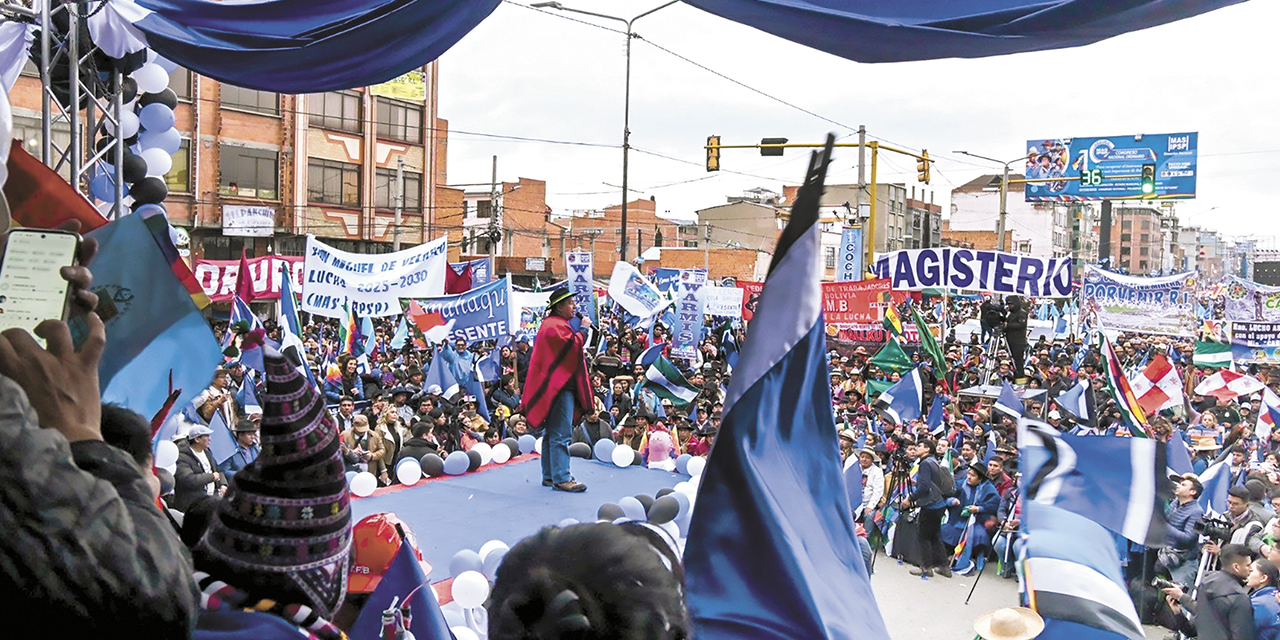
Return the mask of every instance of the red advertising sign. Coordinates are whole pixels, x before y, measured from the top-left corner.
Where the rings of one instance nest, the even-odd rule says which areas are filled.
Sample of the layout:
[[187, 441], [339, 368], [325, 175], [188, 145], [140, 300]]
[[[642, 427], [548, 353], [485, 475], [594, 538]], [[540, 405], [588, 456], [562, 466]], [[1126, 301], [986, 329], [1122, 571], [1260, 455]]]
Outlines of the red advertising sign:
[[752, 319], [764, 286], [764, 282], [756, 282], [740, 280], [735, 283], [737, 287], [744, 289], [742, 312], [742, 320], [749, 321]]
[[[303, 256], [271, 256], [247, 260], [255, 299], [279, 299], [283, 272], [288, 273], [292, 279], [292, 288], [295, 293], [301, 292], [304, 269]], [[196, 260], [192, 266], [195, 277], [211, 300], [215, 302], [225, 302], [233, 299], [240, 266], [239, 260], [230, 261], [208, 260]]]
[[862, 324], [877, 323], [881, 321], [884, 309], [890, 299], [896, 305], [907, 299], [908, 293], [891, 291], [891, 281], [887, 279], [873, 279], [853, 282], [829, 282], [822, 285], [824, 319], [829, 324]]

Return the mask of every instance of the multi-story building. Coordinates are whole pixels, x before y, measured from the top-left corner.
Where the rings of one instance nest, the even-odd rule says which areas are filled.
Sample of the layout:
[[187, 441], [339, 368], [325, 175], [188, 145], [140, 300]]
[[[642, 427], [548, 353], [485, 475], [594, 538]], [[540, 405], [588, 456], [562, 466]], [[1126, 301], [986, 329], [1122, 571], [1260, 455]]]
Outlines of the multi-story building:
[[1152, 206], [1126, 205], [1112, 207], [1109, 233], [1104, 233], [1100, 221], [1095, 230], [1100, 240], [1099, 255], [1110, 257], [1110, 269], [1136, 275], [1151, 275], [1161, 271], [1166, 251], [1164, 220], [1165, 214], [1163, 210]]
[[[1006, 250], [1022, 252], [1039, 257], [1056, 257], [1072, 255], [1070, 206], [1063, 203], [1026, 202], [1023, 187], [1014, 184], [1007, 192], [1005, 232], [1012, 232], [1013, 244], [1006, 244]], [[1001, 175], [983, 175], [953, 190], [951, 196], [951, 213], [948, 227], [950, 232], [975, 231], [996, 232], [999, 223]]]
[[[172, 224], [188, 233], [192, 258], [238, 259], [242, 248], [251, 256], [271, 254], [302, 254], [307, 234], [313, 234], [340, 249], [359, 252], [386, 252], [397, 242], [410, 246], [441, 234], [433, 225], [437, 186], [443, 184], [446, 167], [447, 122], [437, 117], [438, 66], [435, 62], [385, 85], [304, 96], [284, 95], [232, 86], [180, 69], [171, 74], [170, 87], [178, 97], [175, 126], [184, 140], [165, 179], [170, 193], [164, 204]], [[40, 79], [30, 64], [11, 92], [16, 134], [38, 148], [40, 132]], [[262, 223], [247, 231], [224, 230], [223, 219], [228, 211], [258, 219]], [[53, 132], [60, 145], [69, 141], [69, 131]]]
[[[559, 228], [550, 222], [550, 210], [546, 203], [546, 181], [521, 177], [515, 182], [501, 182], [491, 185], [472, 184], [440, 188], [440, 207], [436, 213], [436, 221], [441, 233], [449, 236], [451, 259], [457, 259], [459, 254], [480, 256], [489, 255], [509, 257], [549, 257], [553, 251], [552, 240], [559, 235]], [[495, 230], [498, 243], [492, 243]]]
[[[561, 253], [576, 250], [590, 250], [593, 255], [593, 270], [596, 278], [608, 278], [620, 257], [621, 221], [621, 205], [614, 205], [601, 210], [578, 212], [558, 220], [565, 230], [562, 236], [551, 239], [553, 247], [557, 247]], [[656, 200], [649, 198], [628, 202], [627, 219], [627, 258], [633, 261], [651, 247], [692, 248], [700, 246], [699, 225], [658, 217]]]

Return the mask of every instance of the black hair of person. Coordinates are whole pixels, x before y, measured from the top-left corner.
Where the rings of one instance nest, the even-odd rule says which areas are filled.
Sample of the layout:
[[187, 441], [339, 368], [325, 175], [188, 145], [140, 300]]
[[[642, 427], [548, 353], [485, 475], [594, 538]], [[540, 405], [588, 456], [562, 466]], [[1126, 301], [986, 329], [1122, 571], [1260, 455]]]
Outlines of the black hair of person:
[[561, 528], [549, 527], [520, 542], [508, 553], [499, 569], [490, 599], [489, 638], [493, 640], [558, 640], [566, 637], [581, 640], [684, 640], [690, 637], [690, 626], [684, 600], [683, 572], [678, 559], [662, 535], [641, 524], [590, 523]]
[[106, 403], [101, 406], [100, 428], [104, 442], [129, 454], [139, 466], [148, 465], [152, 455], [151, 442], [151, 427], [149, 421], [141, 415], [118, 404]]

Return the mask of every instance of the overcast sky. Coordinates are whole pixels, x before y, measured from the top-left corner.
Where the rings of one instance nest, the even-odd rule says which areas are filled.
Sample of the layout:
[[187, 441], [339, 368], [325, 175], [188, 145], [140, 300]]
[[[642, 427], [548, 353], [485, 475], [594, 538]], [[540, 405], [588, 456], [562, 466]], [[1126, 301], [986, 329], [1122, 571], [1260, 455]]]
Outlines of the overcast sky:
[[[724, 150], [719, 173], [705, 173], [703, 145], [708, 134], [721, 134], [723, 144], [756, 143], [761, 137], [788, 137], [794, 142], [820, 142], [828, 131], [844, 137], [864, 123], [871, 136], [938, 157], [930, 189], [946, 212], [950, 189], [996, 167], [951, 152], [962, 149], [1005, 160], [1022, 155], [1027, 139], [1199, 131], [1198, 198], [1178, 204], [1183, 224], [1211, 225], [1228, 235], [1280, 236], [1274, 193], [1280, 171], [1280, 126], [1277, 121], [1276, 25], [1280, 24], [1280, 3], [1256, 0], [1197, 17], [1075, 49], [972, 60], [951, 60], [873, 65], [856, 63], [801, 46], [679, 3], [638, 21], [632, 55], [630, 186], [642, 197], [655, 196], [660, 214], [683, 219], [754, 186], [775, 189], [801, 181], [805, 155], [793, 149], [783, 158], [761, 158], [755, 150]], [[621, 166], [625, 36], [568, 18], [619, 29], [623, 24], [504, 2], [494, 14], [441, 58], [440, 116], [450, 120], [449, 181], [453, 184], [489, 181], [492, 155], [499, 155], [499, 180], [513, 181], [519, 176], [547, 180], [549, 205], [558, 211], [599, 208], [620, 202]], [[661, 0], [563, 0], [564, 5], [627, 18], [662, 4]], [[915, 165], [909, 158], [884, 154], [879, 180], [915, 183]], [[856, 182], [856, 149], [838, 151], [828, 184]], [[463, 132], [611, 145], [598, 147], [491, 139]], [[751, 88], [744, 87], [652, 46], [652, 42]], [[783, 104], [759, 91], [817, 115]]]

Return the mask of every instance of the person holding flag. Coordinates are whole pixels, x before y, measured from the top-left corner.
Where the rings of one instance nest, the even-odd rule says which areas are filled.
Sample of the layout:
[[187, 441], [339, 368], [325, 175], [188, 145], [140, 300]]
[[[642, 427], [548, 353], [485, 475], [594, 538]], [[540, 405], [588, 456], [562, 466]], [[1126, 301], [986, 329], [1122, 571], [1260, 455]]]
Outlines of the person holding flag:
[[587, 487], [573, 479], [570, 473], [570, 458], [568, 450], [572, 437], [572, 428], [593, 405], [588, 369], [584, 355], [586, 335], [591, 323], [589, 318], [575, 318], [573, 294], [566, 286], [553, 292], [548, 301], [548, 316], [542, 323], [535, 340], [520, 410], [533, 428], [543, 431], [542, 484], [555, 490], [576, 493], [584, 492]]

